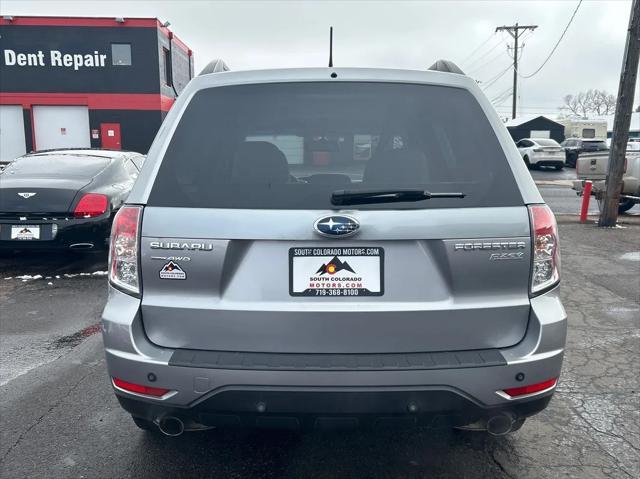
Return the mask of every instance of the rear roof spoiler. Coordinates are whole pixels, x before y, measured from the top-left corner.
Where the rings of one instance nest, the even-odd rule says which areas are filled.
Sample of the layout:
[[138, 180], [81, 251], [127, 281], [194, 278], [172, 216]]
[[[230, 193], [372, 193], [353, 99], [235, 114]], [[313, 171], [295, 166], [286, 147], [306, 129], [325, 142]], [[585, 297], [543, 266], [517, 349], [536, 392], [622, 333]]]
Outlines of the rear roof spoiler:
[[449, 60], [439, 59], [432, 65], [427, 69], [429, 70], [443, 72], [459, 74], [464, 75], [464, 72], [453, 62]]
[[[464, 72], [453, 62], [449, 60], [440, 59], [430, 66], [427, 70], [459, 74], [464, 75]], [[214, 59], [207, 64], [199, 74], [199, 76], [214, 73], [229, 71], [230, 69], [222, 59]]]
[[199, 74], [199, 76], [214, 73], [218, 73], [231, 70], [222, 59], [215, 59], [210, 61]]

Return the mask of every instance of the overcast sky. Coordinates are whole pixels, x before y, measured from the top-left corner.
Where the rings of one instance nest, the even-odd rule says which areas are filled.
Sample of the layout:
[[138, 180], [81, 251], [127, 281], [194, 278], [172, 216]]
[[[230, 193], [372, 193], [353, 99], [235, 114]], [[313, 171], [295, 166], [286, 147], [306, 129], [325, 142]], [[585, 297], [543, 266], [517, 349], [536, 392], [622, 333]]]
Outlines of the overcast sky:
[[[194, 1], [184, 0], [126, 1], [57, 1], [1, 0], [1, 14], [23, 15], [156, 17], [172, 22], [170, 27], [194, 52], [197, 72], [212, 58], [223, 58], [232, 70], [291, 67], [326, 66], [328, 56], [328, 26], [334, 25], [334, 65], [339, 66], [378, 67], [424, 69], [440, 58], [451, 59], [483, 84], [506, 72], [485, 91], [504, 117], [510, 112], [511, 60], [507, 46], [512, 44], [508, 34], [493, 33], [496, 26], [516, 23], [538, 25], [538, 29], [525, 34], [520, 70], [526, 76], [541, 65], [562, 33], [577, 4], [578, 0], [556, 1], [352, 1]], [[543, 69], [532, 78], [519, 80], [520, 113], [557, 113], [564, 95], [591, 88], [604, 89], [616, 95], [631, 5], [631, 0], [589, 1], [585, 0], [555, 54]], [[636, 88], [636, 105], [640, 99]]]

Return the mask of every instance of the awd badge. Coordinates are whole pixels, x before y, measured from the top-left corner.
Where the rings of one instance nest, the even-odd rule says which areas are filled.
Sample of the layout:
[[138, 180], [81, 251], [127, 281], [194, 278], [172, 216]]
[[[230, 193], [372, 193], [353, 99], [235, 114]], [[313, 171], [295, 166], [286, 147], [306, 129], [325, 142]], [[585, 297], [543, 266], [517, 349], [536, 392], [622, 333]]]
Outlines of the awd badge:
[[162, 268], [159, 273], [160, 279], [181, 280], [186, 280], [186, 272], [176, 263], [169, 261]]

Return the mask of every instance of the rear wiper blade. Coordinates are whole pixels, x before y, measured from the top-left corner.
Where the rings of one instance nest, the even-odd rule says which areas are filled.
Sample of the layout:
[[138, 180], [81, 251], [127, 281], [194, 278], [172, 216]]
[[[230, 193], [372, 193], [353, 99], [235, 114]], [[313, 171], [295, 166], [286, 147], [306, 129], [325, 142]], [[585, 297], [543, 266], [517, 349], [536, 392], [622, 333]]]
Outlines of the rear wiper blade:
[[344, 205], [367, 204], [397, 202], [412, 202], [425, 200], [435, 198], [463, 198], [467, 195], [461, 192], [440, 192], [434, 193], [420, 189], [373, 189], [371, 190], [336, 190], [331, 195], [331, 203], [335, 205]]

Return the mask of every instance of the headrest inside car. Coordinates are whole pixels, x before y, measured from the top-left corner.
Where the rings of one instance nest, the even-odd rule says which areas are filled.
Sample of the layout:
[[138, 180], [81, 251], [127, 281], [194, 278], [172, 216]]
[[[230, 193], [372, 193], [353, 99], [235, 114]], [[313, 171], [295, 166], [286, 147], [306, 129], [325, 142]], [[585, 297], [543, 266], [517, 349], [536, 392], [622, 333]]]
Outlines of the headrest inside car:
[[287, 161], [285, 156], [280, 149], [271, 143], [263, 141], [253, 141], [251, 142], [245, 142], [241, 144], [235, 154], [232, 170], [232, 181], [239, 183], [286, 183], [289, 178], [289, 171]]

